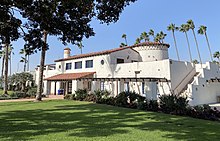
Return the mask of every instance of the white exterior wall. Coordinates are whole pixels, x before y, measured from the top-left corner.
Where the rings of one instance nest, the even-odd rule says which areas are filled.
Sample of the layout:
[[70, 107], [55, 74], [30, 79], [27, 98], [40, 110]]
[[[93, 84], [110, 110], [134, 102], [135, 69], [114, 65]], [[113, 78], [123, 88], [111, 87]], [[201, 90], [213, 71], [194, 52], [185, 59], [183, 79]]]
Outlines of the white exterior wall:
[[[157, 99], [159, 93], [160, 95], [167, 94], [171, 94], [173, 91], [175, 94], [179, 94], [184, 90], [185, 95], [190, 99], [190, 105], [195, 105], [202, 104], [213, 103], [217, 102], [217, 96], [220, 96], [220, 83], [208, 83], [206, 82], [212, 78], [220, 78], [220, 72], [219, 68], [216, 64], [208, 63], [202, 65], [202, 69], [200, 64], [194, 65], [188, 62], [176, 61], [168, 59], [167, 47], [161, 47], [161, 49], [158, 49], [146, 47], [135, 47], [135, 51], [129, 48], [108, 54], [70, 60], [58, 62], [56, 62], [56, 70], [50, 70], [46, 69], [44, 72], [44, 78], [52, 76], [63, 73], [95, 72], [94, 78], [151, 78], [165, 78], [171, 82], [144, 82], [144, 86], [142, 86], [142, 82], [129, 82], [129, 87], [130, 91], [134, 91], [150, 99]], [[106, 81], [103, 88], [111, 92], [114, 97], [116, 94], [122, 92], [126, 89], [125, 82], [130, 81], [126, 79], [117, 83], [116, 81]], [[86, 81], [80, 81], [72, 80], [72, 92], [78, 89], [88, 88]], [[92, 82], [92, 91], [100, 89], [100, 81]], [[86, 60], [93, 60], [93, 68], [85, 68], [85, 64]], [[75, 62], [79, 62], [77, 61], [82, 61], [82, 69], [75, 69]], [[48, 91], [48, 85], [46, 81], [44, 81], [44, 93], [46, 94]], [[51, 86], [50, 92], [54, 93], [55, 82], [51, 82], [50, 86]], [[72, 67], [71, 70], [66, 70], [66, 63], [72, 63]], [[125, 63], [117, 64], [117, 58], [124, 59]], [[36, 82], [38, 82], [39, 75], [39, 71], [36, 71]], [[56, 88], [57, 92], [60, 87], [60, 83], [57, 82]], [[100, 64], [103, 59], [104, 64]], [[137, 61], [139, 62], [132, 62]]]
[[144, 62], [153, 61], [157, 61], [167, 59], [169, 58], [168, 53], [168, 47], [162, 45], [158, 45], [156, 46], [139, 46], [134, 48], [134, 50], [138, 51], [140, 55], [141, 60]]
[[217, 97], [220, 96], [220, 83], [218, 82], [207, 82], [207, 80], [209, 80], [213, 78], [220, 78], [220, 73], [219, 66], [215, 64], [208, 62], [207, 63], [203, 65], [203, 69], [201, 69], [201, 65], [199, 64], [196, 65], [196, 71], [201, 73], [199, 75], [194, 77], [194, 81], [190, 84], [189, 84], [188, 88], [185, 93], [188, 94], [190, 105], [196, 105], [205, 104], [216, 103], [217, 101]]
[[170, 68], [171, 82], [172, 92], [173, 90], [174, 94], [179, 94], [181, 91], [188, 83], [193, 77], [196, 73], [196, 71], [192, 64], [188, 62], [184, 62], [171, 60], [170, 63]]

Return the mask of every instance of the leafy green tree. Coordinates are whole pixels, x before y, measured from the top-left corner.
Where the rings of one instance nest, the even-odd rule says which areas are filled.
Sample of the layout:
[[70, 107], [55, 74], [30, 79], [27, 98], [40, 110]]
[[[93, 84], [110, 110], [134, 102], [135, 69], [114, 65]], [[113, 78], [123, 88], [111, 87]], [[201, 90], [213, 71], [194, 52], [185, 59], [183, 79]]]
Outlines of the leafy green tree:
[[20, 86], [21, 88], [20, 90], [24, 92], [25, 92], [25, 88], [27, 83], [29, 82], [33, 83], [33, 75], [29, 73], [25, 72], [21, 72], [23, 73], [17, 73], [12, 75], [11, 78], [11, 82], [13, 85]]
[[220, 52], [218, 51], [216, 51], [213, 55], [213, 57], [218, 59], [220, 65]]
[[128, 45], [127, 40], [127, 36], [128, 35], [124, 34], [123, 33], [122, 38], [124, 38], [126, 46]]
[[0, 3], [0, 39], [3, 45], [4, 43], [5, 47], [5, 54], [6, 54], [4, 58], [5, 59], [4, 66], [4, 94], [7, 94], [8, 86], [8, 60], [9, 48], [11, 41], [15, 41], [19, 38], [21, 34], [20, 34], [19, 30], [21, 26], [22, 22], [21, 20], [15, 17], [14, 8], [14, 1], [10, 0], [2, 0]]
[[179, 31], [185, 33], [186, 38], [188, 47], [188, 50], [190, 58], [190, 62], [192, 63], [192, 57], [190, 45], [187, 32], [189, 31], [189, 25], [187, 24], [182, 24], [179, 29]]
[[30, 53], [34, 53], [37, 49], [41, 51], [41, 56], [39, 72], [39, 79], [38, 92], [36, 98], [39, 102], [41, 99], [43, 80], [43, 74], [45, 58], [46, 50], [49, 49], [49, 45], [47, 43], [47, 36], [52, 35], [57, 36], [62, 42], [64, 44], [70, 43], [75, 44], [81, 41], [84, 37], [87, 38], [95, 34], [90, 24], [91, 20], [95, 17], [103, 23], [111, 24], [109, 23], [119, 21], [119, 15], [129, 3], [137, 1], [135, 0], [122, 0], [118, 1], [106, 0], [77, 1], [69, 0], [43, 1], [29, 0], [15, 0], [16, 2], [15, 6], [21, 11], [22, 16], [29, 21], [25, 24], [28, 29], [28, 33], [25, 37], [26, 45]]
[[213, 59], [210, 45], [207, 34], [207, 27], [203, 25], [202, 25], [199, 27], [198, 34], [203, 35], [205, 35], [206, 40], [208, 47], [210, 55], [211, 61], [213, 61]]
[[202, 60], [200, 54], [198, 43], [196, 38], [195, 31], [195, 27], [194, 23], [191, 19], [187, 21], [187, 23], [189, 27], [189, 29], [191, 29], [193, 33], [194, 38], [196, 45], [197, 50], [199, 58], [199, 60], [202, 68]]
[[178, 27], [174, 26], [176, 25], [172, 23], [167, 27], [167, 30], [172, 32], [173, 40], [174, 38], [174, 43], [177, 55], [178, 61], [180, 61], [179, 53], [178, 50], [175, 36], [174, 32], [178, 30]]

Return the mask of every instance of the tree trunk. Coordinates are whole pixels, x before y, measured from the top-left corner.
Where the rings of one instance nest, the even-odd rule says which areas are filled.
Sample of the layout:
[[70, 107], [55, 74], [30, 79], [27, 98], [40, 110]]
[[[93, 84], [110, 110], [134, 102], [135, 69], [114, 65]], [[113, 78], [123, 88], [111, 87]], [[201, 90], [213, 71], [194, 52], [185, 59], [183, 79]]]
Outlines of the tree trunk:
[[211, 60], [213, 63], [213, 59], [211, 49], [208, 38], [207, 34], [205, 33], [206, 40], [208, 45], [209, 52], [210, 54]]
[[179, 62], [180, 60], [180, 59], [177, 46], [176, 39], [174, 33], [174, 31], [172, 31], [174, 42], [177, 55], [178, 59]]
[[41, 53], [41, 57], [39, 71], [39, 81], [37, 91], [36, 101], [40, 101], [42, 100], [43, 84], [43, 75], [44, 67], [45, 57], [47, 46], [47, 33], [48, 32], [44, 31], [43, 36], [44, 45], [42, 47]]
[[11, 72], [12, 68], [11, 70], [12, 64], [12, 56], [10, 51], [10, 75], [11, 77]]
[[188, 49], [190, 57], [190, 61], [192, 64], [192, 56], [189, 42], [188, 36], [186, 32], [185, 31], [186, 40], [187, 38]]
[[8, 87], [8, 53], [10, 42], [10, 38], [8, 37], [6, 37], [6, 41], [5, 52], [5, 63], [4, 78], [4, 90], [3, 94], [9, 94], [7, 93]]
[[5, 54], [3, 54], [2, 63], [2, 68], [1, 73], [2, 79], [4, 76], [4, 68], [5, 64], [4, 66], [5, 62]]
[[192, 29], [194, 37], [196, 44], [198, 54], [201, 66], [202, 69], [202, 62], [199, 49], [198, 44], [195, 33], [196, 32]]
[[27, 71], [29, 71], [29, 55], [27, 55]]
[[126, 46], [128, 46], [127, 39], [126, 37], [125, 40]]
[[27, 59], [27, 56], [25, 52], [24, 66], [24, 70], [22, 71], [26, 72]]

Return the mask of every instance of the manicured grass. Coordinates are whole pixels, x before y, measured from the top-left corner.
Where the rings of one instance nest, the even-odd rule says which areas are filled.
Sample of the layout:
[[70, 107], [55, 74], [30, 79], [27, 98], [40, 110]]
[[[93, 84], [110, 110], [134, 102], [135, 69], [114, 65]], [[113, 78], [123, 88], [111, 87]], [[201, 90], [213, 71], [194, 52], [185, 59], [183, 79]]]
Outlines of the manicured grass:
[[31, 102], [0, 103], [0, 141], [11, 140], [39, 140], [46, 141], [51, 140], [64, 141], [71, 140], [69, 141], [82, 140], [93, 140], [130, 141], [128, 140], [137, 141], [143, 141], [147, 140], [152, 141], [163, 140], [190, 140], [194, 141], [209, 140], [213, 141], [220, 139], [220, 123], [209, 121], [163, 114], [151, 112], [147, 112], [123, 108], [95, 104], [91, 103], [61, 100], [55, 101], [45, 101], [37, 103]]
[[[13, 91], [7, 91], [9, 95], [13, 94], [15, 92]], [[3, 90], [0, 89], [0, 95], [3, 94]]]

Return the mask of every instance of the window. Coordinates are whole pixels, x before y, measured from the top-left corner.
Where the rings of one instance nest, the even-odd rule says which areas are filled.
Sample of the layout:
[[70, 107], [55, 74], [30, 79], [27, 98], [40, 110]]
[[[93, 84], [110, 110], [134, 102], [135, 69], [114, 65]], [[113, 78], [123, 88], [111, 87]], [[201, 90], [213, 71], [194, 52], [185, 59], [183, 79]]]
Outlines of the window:
[[82, 67], [82, 61], [78, 61], [80, 62], [75, 62], [75, 69], [81, 69]]
[[104, 60], [101, 60], [101, 65], [104, 65]]
[[88, 81], [88, 91], [91, 91], [92, 84], [91, 81]]
[[93, 60], [87, 60], [86, 63], [86, 68], [93, 68]]
[[136, 60], [132, 60], [131, 62], [133, 63], [134, 62], [139, 62]]
[[68, 94], [72, 94], [72, 81], [71, 81], [69, 82], [68, 83]]
[[71, 70], [72, 64], [73, 63], [66, 63], [66, 70]]
[[125, 91], [129, 92], [130, 91], [129, 86], [129, 82], [125, 82], [124, 85]]
[[103, 92], [104, 88], [104, 82], [102, 80], [100, 83], [100, 90], [102, 90]]
[[145, 82], [142, 82], [142, 94], [145, 94]]
[[124, 59], [121, 59], [117, 58], [117, 64], [124, 63]]

